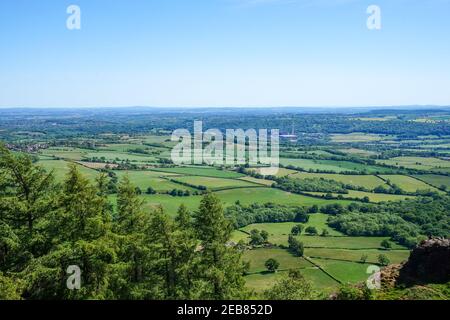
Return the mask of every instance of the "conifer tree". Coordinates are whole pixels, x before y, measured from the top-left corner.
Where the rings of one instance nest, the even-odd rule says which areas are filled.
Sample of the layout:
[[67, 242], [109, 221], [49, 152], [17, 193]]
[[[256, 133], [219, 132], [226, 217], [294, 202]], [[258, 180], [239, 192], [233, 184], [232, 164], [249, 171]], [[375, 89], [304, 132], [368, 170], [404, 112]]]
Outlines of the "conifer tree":
[[194, 215], [194, 229], [200, 242], [200, 246], [198, 249], [200, 258], [199, 275], [202, 282], [203, 282], [199, 294], [201, 299], [235, 299], [245, 297], [243, 274], [245, 270], [245, 266], [240, 260], [241, 253], [235, 248], [228, 245], [230, 239], [232, 230], [231, 223], [226, 219], [219, 199], [213, 193], [209, 193], [204, 196], [201, 202], [199, 210]]

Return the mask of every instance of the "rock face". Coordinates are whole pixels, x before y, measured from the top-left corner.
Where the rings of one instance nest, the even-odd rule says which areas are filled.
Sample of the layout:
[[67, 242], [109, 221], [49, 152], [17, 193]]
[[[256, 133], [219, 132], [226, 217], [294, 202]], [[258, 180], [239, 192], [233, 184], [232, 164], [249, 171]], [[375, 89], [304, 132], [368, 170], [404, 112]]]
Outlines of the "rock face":
[[421, 242], [412, 252], [408, 261], [400, 269], [399, 274], [398, 283], [410, 284], [411, 283], [445, 283], [450, 281], [450, 239], [432, 238]]

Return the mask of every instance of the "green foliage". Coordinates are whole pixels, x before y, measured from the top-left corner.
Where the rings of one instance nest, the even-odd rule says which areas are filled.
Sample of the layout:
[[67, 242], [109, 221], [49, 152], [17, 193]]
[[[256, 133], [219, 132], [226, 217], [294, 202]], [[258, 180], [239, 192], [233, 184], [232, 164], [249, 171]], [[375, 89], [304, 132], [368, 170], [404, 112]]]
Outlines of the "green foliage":
[[266, 242], [267, 242], [269, 234], [266, 230], [260, 231], [255, 229], [250, 231], [250, 244], [255, 246], [256, 245], [260, 245]]
[[381, 253], [378, 257], [378, 261], [380, 265], [385, 266], [389, 265], [390, 264], [390, 260], [389, 259], [386, 255], [382, 254]]
[[306, 233], [310, 235], [317, 235], [318, 233], [318, 231], [316, 227], [312, 226], [308, 226], [305, 230]]
[[311, 283], [306, 280], [301, 273], [297, 270], [291, 270], [288, 275], [280, 279], [273, 287], [269, 289], [264, 292], [264, 297], [269, 300], [310, 300], [317, 299], [318, 296], [316, 292], [313, 291]]
[[387, 250], [392, 248], [392, 245], [390, 241], [386, 239], [382, 241], [380, 245], [381, 245], [382, 248], [387, 249]]
[[301, 242], [296, 238], [292, 235], [289, 235], [288, 239], [289, 249], [294, 255], [298, 257], [302, 257], [304, 253], [304, 246], [302, 242]]
[[341, 286], [336, 294], [335, 299], [338, 300], [372, 300], [373, 298], [373, 293], [369, 290], [367, 286], [363, 284], [358, 286], [346, 284]]
[[218, 198], [213, 193], [207, 193], [202, 200], [198, 211], [194, 213], [194, 229], [200, 242], [199, 255], [199, 263], [198, 267], [202, 275], [201, 280], [201, 285], [199, 291], [199, 298], [206, 299], [228, 299], [245, 296], [244, 283], [242, 276], [245, 270], [245, 265], [240, 261], [241, 255], [237, 249], [226, 245], [230, 239], [232, 230], [232, 224], [225, 218], [223, 209]]
[[276, 272], [278, 269], [280, 264], [279, 263], [276, 259], [271, 258], [267, 260], [264, 265], [266, 265], [265, 266], [269, 272]]
[[[175, 219], [170, 218], [161, 207], [148, 214], [142, 211], [142, 202], [136, 189], [125, 174], [117, 187], [117, 207], [115, 212], [108, 201], [109, 187], [109, 178], [105, 173], [98, 175], [94, 184], [81, 175], [76, 165], [71, 165], [62, 185], [55, 185], [52, 175], [32, 163], [31, 159], [25, 156], [16, 156], [0, 146], [0, 299], [236, 299], [246, 297], [243, 276], [245, 269], [237, 249], [228, 245], [232, 229], [231, 224], [225, 217], [218, 199], [212, 195], [206, 195], [201, 204], [199, 211], [192, 217], [186, 207], [181, 206]], [[81, 289], [69, 290], [66, 284], [69, 266], [77, 266], [81, 271]], [[260, 232], [261, 237], [266, 240], [269, 234]]]
[[301, 235], [303, 228], [303, 226], [301, 225], [295, 225], [291, 230], [291, 234], [295, 236]]
[[255, 203], [249, 206], [244, 206], [240, 204], [236, 204], [232, 206], [227, 207], [225, 214], [233, 223], [233, 227], [237, 229], [254, 223], [275, 222], [288, 222], [292, 221], [304, 223], [308, 222], [309, 216], [303, 207], [293, 207], [269, 203], [263, 204], [263, 205]]
[[23, 289], [23, 282], [16, 279], [11, 278], [4, 275], [0, 272], [0, 300], [21, 300], [21, 293]]

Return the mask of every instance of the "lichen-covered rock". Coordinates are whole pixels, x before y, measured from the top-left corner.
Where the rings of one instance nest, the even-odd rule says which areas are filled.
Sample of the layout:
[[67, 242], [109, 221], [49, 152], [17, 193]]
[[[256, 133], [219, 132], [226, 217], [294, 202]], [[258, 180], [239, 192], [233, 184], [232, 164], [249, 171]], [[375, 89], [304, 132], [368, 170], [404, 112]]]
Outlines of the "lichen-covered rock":
[[406, 284], [411, 283], [445, 283], [450, 281], [450, 239], [436, 238], [432, 238], [421, 242], [411, 253], [410, 257], [400, 270], [398, 282]]

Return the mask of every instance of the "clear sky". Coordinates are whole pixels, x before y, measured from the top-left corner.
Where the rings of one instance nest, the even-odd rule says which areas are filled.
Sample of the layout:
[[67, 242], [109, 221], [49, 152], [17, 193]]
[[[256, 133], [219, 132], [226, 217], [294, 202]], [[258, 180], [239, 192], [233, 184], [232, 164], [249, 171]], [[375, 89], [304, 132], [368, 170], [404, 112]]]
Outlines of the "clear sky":
[[[0, 107], [156, 106], [163, 107], [276, 106], [350, 106], [450, 104], [450, 0], [151, 0], [0, 0]], [[375, 3], [381, 8], [382, 30], [367, 30], [367, 7]], [[81, 9], [81, 30], [66, 29], [67, 7], [76, 3]]]

